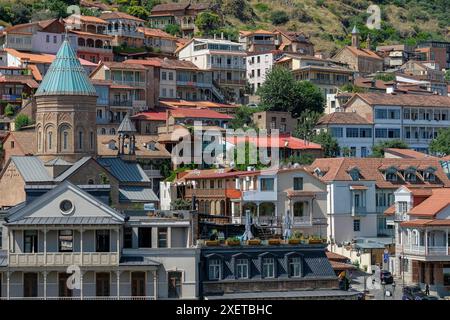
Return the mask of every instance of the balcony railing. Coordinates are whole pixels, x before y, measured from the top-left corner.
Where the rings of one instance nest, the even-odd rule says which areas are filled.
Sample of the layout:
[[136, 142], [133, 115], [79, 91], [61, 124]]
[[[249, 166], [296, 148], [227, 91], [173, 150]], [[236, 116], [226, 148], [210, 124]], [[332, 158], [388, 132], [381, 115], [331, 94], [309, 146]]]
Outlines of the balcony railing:
[[367, 213], [367, 208], [364, 206], [352, 206], [352, 215], [366, 215]]
[[134, 87], [145, 87], [145, 82], [141, 81], [129, 80], [120, 80], [112, 79], [113, 83], [120, 85], [124, 85]]
[[[450, 248], [449, 248], [445, 246], [429, 246], [426, 248], [425, 246], [421, 246], [405, 245], [403, 248], [403, 252], [407, 254], [422, 255], [431, 256], [435, 256], [450, 255]], [[399, 247], [401, 248], [402, 245], [400, 243]]]
[[102, 266], [117, 265], [119, 262], [119, 256], [117, 252], [82, 252], [84, 253], [76, 252], [69, 253], [53, 252], [49, 252], [45, 253], [9, 253], [9, 266], [22, 267], [53, 266], [66, 266], [74, 264], [88, 266]]
[[299, 216], [294, 216], [293, 219], [293, 226], [308, 226], [312, 225], [312, 223], [311, 216], [303, 216], [297, 217]]
[[219, 87], [221, 85], [234, 85], [245, 86], [246, 84], [246, 80], [234, 80], [222, 79], [218, 79], [217, 82], [219, 83]]
[[395, 213], [394, 217], [394, 221], [400, 221], [398, 222], [405, 221], [407, 220], [407, 216], [406, 213]]
[[113, 106], [118, 106], [131, 107], [132, 105], [132, 101], [130, 100], [124, 100], [120, 101], [116, 100], [113, 100], [110, 105]]
[[242, 197], [243, 201], [277, 201], [277, 192], [275, 191], [270, 191], [252, 190], [242, 191]]
[[225, 189], [206, 189], [198, 188], [196, 189], [187, 189], [185, 193], [186, 193], [186, 198], [191, 198], [193, 195], [203, 197], [225, 197]]
[[108, 46], [104, 47], [100, 47], [82, 46], [78, 45], [78, 50], [79, 50], [96, 53], [112, 53], [112, 47]]

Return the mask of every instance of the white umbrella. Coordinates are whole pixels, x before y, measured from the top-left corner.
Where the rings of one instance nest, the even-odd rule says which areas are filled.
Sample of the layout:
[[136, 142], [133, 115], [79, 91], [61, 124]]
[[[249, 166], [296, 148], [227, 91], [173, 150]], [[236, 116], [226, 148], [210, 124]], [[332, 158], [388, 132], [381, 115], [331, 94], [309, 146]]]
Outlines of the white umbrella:
[[288, 209], [287, 211], [284, 218], [284, 239], [289, 239], [291, 235], [291, 222], [290, 213]]
[[252, 221], [251, 217], [250, 210], [246, 210], [245, 219], [245, 231], [242, 237], [243, 240], [249, 240], [253, 238], [253, 236], [251, 230]]

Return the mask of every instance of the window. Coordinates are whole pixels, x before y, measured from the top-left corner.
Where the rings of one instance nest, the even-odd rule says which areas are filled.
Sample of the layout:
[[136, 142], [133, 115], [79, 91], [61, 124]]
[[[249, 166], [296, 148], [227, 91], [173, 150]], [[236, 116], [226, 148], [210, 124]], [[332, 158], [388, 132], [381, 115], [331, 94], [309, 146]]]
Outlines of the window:
[[211, 259], [210, 261], [209, 259], [208, 272], [208, 276], [209, 280], [220, 280], [221, 278], [221, 261], [218, 259]]
[[171, 82], [173, 79], [173, 74], [174, 73], [170, 72], [168, 74], [168, 78]]
[[368, 156], [368, 154], [367, 147], [361, 147], [361, 157], [363, 158]]
[[94, 147], [94, 133], [92, 132], [90, 132], [90, 149], [93, 149]]
[[409, 182], [415, 182], [416, 180], [416, 173], [414, 172], [409, 172], [405, 173], [405, 180]]
[[181, 281], [182, 277], [182, 273], [177, 271], [170, 271], [172, 272], [168, 272], [168, 281], [169, 279], [168, 288], [168, 297], [171, 298], [180, 298], [182, 294], [182, 286]]
[[52, 132], [48, 132], [48, 149], [51, 150], [52, 148]]
[[96, 296], [110, 296], [110, 273], [104, 272], [100, 273], [96, 273]]
[[260, 191], [273, 191], [274, 189], [274, 179], [272, 178], [261, 178], [260, 181]]
[[357, 220], [353, 220], [353, 231], [355, 232], [359, 232], [360, 230], [360, 221], [359, 219]]
[[401, 213], [406, 213], [408, 210], [408, 203], [405, 201], [402, 201], [398, 202], [398, 212]]
[[375, 118], [378, 119], [387, 119], [387, 110], [385, 109], [376, 109], [375, 112]]
[[53, 43], [56, 44], [57, 42], [57, 36], [53, 36]]
[[26, 297], [37, 297], [38, 293], [38, 274], [36, 273], [24, 273], [23, 276], [23, 296]]
[[339, 128], [333, 127], [331, 129], [331, 135], [336, 138], [342, 138], [343, 136], [343, 128], [337, 127]]
[[360, 134], [359, 134], [361, 138], [371, 138], [372, 136], [372, 130], [369, 128], [360, 128]]
[[167, 80], [167, 73], [166, 72], [162, 72], [161, 76], [162, 80]]
[[301, 177], [294, 177], [293, 189], [296, 190], [303, 190], [303, 178]]
[[214, 180], [210, 180], [209, 183], [210, 181], [209, 186], [209, 188], [212, 189], [214, 189]]
[[444, 264], [443, 267], [443, 285], [446, 286], [450, 286], [450, 264]]
[[67, 149], [68, 137], [68, 133], [69, 132], [65, 131], [63, 133], [63, 149], [65, 150]]
[[292, 277], [300, 277], [301, 275], [301, 258], [299, 257], [293, 257], [289, 259], [289, 276]]
[[59, 248], [59, 252], [73, 252], [73, 230], [61, 230], [59, 231], [58, 240]]
[[359, 129], [357, 128], [346, 128], [346, 134], [347, 138], [358, 138], [359, 136]]
[[263, 278], [274, 278], [275, 276], [275, 263], [274, 258], [270, 258], [263, 258], [262, 263], [262, 274]]
[[349, 173], [353, 181], [356, 181], [360, 180], [360, 174], [359, 170], [355, 169], [352, 169]]
[[46, 42], [49, 43], [50, 41], [50, 36], [48, 35], [46, 35]]
[[152, 228], [147, 228], [143, 227], [138, 229], [138, 236], [139, 248], [150, 248], [152, 247], [151, 234]]
[[237, 259], [236, 262], [236, 277], [239, 279], [248, 279], [249, 277], [249, 272], [248, 259]]
[[158, 228], [158, 248], [167, 248], [168, 242], [168, 238], [167, 227], [162, 227], [164, 228]]
[[108, 230], [96, 230], [96, 252], [109, 252], [110, 250], [110, 231]]
[[163, 88], [162, 91], [162, 97], [166, 97], [167, 92], [166, 88]]
[[293, 208], [293, 216], [296, 217], [302, 217], [306, 214], [305, 213], [306, 202], [295, 202]]
[[78, 145], [79, 149], [82, 149], [83, 145], [83, 133], [84, 132], [80, 131], [79, 132], [78, 136], [79, 134]]
[[37, 253], [38, 251], [38, 232], [35, 230], [25, 230], [24, 233], [24, 253]]
[[11, 149], [14, 149], [15, 143], [14, 141], [11, 141], [10, 144]]
[[128, 227], [124, 228], [124, 248], [132, 248], [132, 238], [133, 232], [132, 228]]

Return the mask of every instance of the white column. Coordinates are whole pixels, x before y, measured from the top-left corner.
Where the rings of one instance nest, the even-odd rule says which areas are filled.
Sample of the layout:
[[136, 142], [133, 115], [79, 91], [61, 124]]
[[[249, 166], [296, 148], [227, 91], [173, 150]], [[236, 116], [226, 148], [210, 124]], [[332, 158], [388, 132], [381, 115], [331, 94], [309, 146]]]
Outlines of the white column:
[[45, 272], [42, 272], [43, 276], [44, 288], [43, 287], [44, 293], [44, 300], [48, 299], [47, 298], [47, 271], [43, 271]]
[[120, 297], [120, 272], [118, 269], [116, 272], [116, 277], [117, 293], [117, 298], [119, 301]]
[[7, 271], [6, 273], [7, 277], [7, 298], [9, 301], [10, 297], [10, 278], [11, 272]]
[[153, 273], [154, 286], [153, 286], [154, 299], [157, 300], [158, 294], [158, 284], [157, 271], [156, 269]]
[[81, 225], [80, 232], [80, 254], [81, 258], [80, 260], [80, 264], [83, 265], [83, 259], [84, 261], [83, 252], [83, 235], [84, 231], [82, 226]]
[[168, 227], [167, 230], [167, 248], [171, 248], [171, 227]]
[[81, 271], [80, 274], [80, 299], [83, 300], [83, 279], [84, 271]]
[[[428, 254], [428, 231], [426, 228], [425, 233], [425, 254]], [[420, 238], [420, 234], [419, 232], [419, 236]], [[419, 243], [420, 245], [420, 242]]]
[[[47, 229], [48, 228], [44, 227], [44, 262], [46, 266], [47, 263]], [[46, 280], [46, 275], [45, 278], [44, 280]], [[46, 290], [45, 287], [44, 290]]]
[[449, 231], [450, 230], [446, 229], [446, 255], [449, 255], [449, 249], [448, 251], [449, 244], [449, 240], [448, 242], [449, 236]]
[[120, 230], [118, 227], [116, 230], [117, 237], [116, 241], [116, 245], [117, 259], [119, 259], [120, 251]]

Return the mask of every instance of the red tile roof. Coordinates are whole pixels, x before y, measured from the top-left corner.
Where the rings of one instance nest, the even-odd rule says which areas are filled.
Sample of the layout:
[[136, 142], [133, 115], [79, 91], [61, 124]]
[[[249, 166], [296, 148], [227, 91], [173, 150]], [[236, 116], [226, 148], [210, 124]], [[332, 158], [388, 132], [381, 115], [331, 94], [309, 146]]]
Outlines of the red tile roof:
[[107, 12], [103, 13], [100, 15], [100, 19], [106, 20], [111, 19], [125, 19], [134, 20], [140, 22], [145, 22], [145, 21], [141, 19], [128, 14], [123, 12], [115, 11], [113, 12]]
[[354, 55], [358, 56], [362, 56], [378, 60], [382, 60], [383, 58], [379, 56], [373, 51], [366, 49], [357, 48], [352, 46], [347, 46], [346, 49], [347, 49]]
[[414, 219], [416, 220], [405, 221], [401, 223], [400, 222], [400, 226], [405, 227], [420, 227], [435, 226], [433, 227], [442, 226], [450, 226], [450, 219], [442, 219], [438, 220], [426, 219]]
[[428, 216], [435, 217], [437, 214], [450, 205], [450, 189], [444, 188], [436, 188], [432, 190], [432, 194], [428, 196], [425, 200], [420, 203], [412, 208], [408, 213], [409, 215], [414, 216]]
[[143, 32], [145, 36], [152, 37], [157, 37], [172, 40], [177, 40], [177, 38], [168, 33], [167, 33], [160, 29], [150, 28], [140, 27], [139, 26], [138, 31]]
[[219, 119], [224, 120], [224, 119], [228, 120], [233, 118], [231, 116], [220, 113], [213, 110], [204, 109], [188, 108], [179, 108], [171, 110], [168, 111], [173, 117], [178, 118], [196, 118]]
[[38, 88], [38, 84], [31, 76], [21, 75], [2, 75], [4, 76], [0, 76], [0, 82], [5, 83], [17, 83], [24, 84], [31, 88]]
[[329, 114], [325, 115], [319, 119], [317, 125], [343, 124], [371, 124], [373, 123], [358, 114], [354, 112], [336, 112]]
[[387, 148], [385, 149], [384, 150], [385, 154], [388, 153], [399, 157], [400, 158], [420, 159], [425, 158], [436, 158], [432, 156], [424, 153], [409, 149], [388, 148]]
[[347, 102], [346, 106], [348, 107], [354, 99], [359, 98], [371, 105], [403, 106], [424, 107], [446, 107], [450, 108], [450, 96], [431, 95], [409, 94], [398, 94], [376, 93], [357, 93]]
[[144, 66], [148, 66], [161, 67], [162, 59], [160, 58], [148, 58], [146, 59], [129, 59], [124, 61], [123, 63], [128, 64], [132, 64]]
[[238, 144], [243, 143], [247, 141], [254, 144], [258, 147], [269, 148], [273, 146], [280, 148], [285, 148], [293, 150], [312, 150], [310, 149], [320, 150], [322, 149], [321, 145], [301, 139], [293, 137], [289, 135], [279, 135], [278, 139], [274, 137], [259, 137], [251, 138], [247, 136], [241, 136], [227, 137], [227, 141], [233, 144]]
[[143, 120], [152, 121], [166, 121], [167, 117], [167, 113], [166, 110], [162, 110], [164, 111], [147, 111], [139, 113], [131, 117], [133, 119]]
[[[377, 188], [389, 188], [396, 189], [403, 185], [409, 187], [424, 187], [426, 188], [443, 186], [450, 187], [450, 181], [439, 162], [439, 159], [430, 158], [422, 159], [407, 159], [379, 158], [324, 158], [316, 159], [309, 167], [309, 171], [312, 172], [318, 167], [324, 174], [321, 178], [324, 182], [341, 181], [353, 181], [349, 173], [349, 169], [354, 168], [358, 168], [361, 176], [360, 181], [375, 181]], [[384, 177], [383, 171], [391, 167], [396, 167], [402, 170], [401, 166], [406, 168], [411, 166], [422, 170], [431, 167], [436, 169], [436, 182], [423, 181], [417, 175], [417, 181], [413, 183], [405, 181], [399, 176], [397, 182], [386, 181]]]

